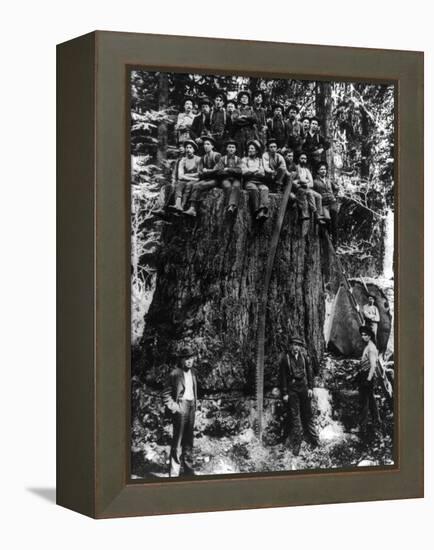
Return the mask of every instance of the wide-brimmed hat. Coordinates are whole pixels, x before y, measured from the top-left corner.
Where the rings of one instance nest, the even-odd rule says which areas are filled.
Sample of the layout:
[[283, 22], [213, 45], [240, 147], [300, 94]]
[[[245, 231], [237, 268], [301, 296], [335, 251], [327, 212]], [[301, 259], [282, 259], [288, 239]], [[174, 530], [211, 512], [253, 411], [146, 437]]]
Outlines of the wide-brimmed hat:
[[303, 338], [297, 336], [293, 336], [292, 338], [291, 336], [289, 343], [292, 344], [297, 344], [304, 347], [306, 346], [305, 342]]
[[261, 144], [258, 140], [252, 139], [247, 142], [246, 146], [247, 150], [248, 148], [251, 144], [254, 145], [254, 146], [258, 153], [260, 153], [262, 149], [262, 145]]
[[204, 134], [200, 136], [200, 139], [202, 142], [207, 141], [211, 142], [215, 148], [216, 143], [215, 139], [211, 136], [206, 134]]
[[272, 105], [272, 109], [273, 113], [277, 108], [280, 108], [282, 110], [282, 114], [284, 110], [284, 105], [283, 105], [280, 103], [275, 103]]
[[373, 331], [370, 327], [366, 325], [363, 325], [359, 327], [359, 332], [361, 335], [364, 334], [368, 335], [372, 338], [370, 339], [375, 341], [375, 335]]
[[193, 357], [195, 354], [194, 350], [189, 346], [182, 346], [176, 353], [177, 356], [181, 358], [184, 358]]
[[196, 142], [192, 140], [185, 140], [183, 143], [184, 147], [185, 147], [190, 144], [190, 146], [191, 144], [194, 148], [196, 152], [198, 150], [198, 146]]
[[321, 124], [321, 120], [316, 116], [312, 116], [311, 118], [310, 116], [310, 122], [314, 121], [315, 119], [318, 123], [319, 126]]
[[241, 90], [237, 95], [237, 99], [239, 102], [242, 96], [243, 95], [247, 95], [250, 103], [251, 98], [251, 94], [249, 90]]

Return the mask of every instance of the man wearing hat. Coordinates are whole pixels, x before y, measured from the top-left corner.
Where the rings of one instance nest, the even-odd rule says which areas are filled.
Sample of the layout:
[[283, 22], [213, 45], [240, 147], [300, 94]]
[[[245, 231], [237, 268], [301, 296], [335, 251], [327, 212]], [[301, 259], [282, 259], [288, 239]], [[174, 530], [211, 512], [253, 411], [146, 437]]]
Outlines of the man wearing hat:
[[375, 296], [371, 294], [368, 297], [368, 303], [364, 305], [362, 310], [365, 321], [365, 325], [372, 329], [372, 331], [376, 339], [377, 334], [378, 326], [380, 320], [380, 316], [379, 311], [375, 303]]
[[339, 204], [335, 195], [338, 191], [338, 187], [334, 181], [327, 177], [328, 168], [327, 164], [321, 162], [318, 167], [316, 178], [314, 180], [314, 190], [321, 195], [322, 205], [324, 218], [330, 225], [330, 233], [333, 245], [335, 245], [337, 240], [337, 230], [338, 222]]
[[211, 111], [210, 118], [210, 132], [215, 141], [215, 151], [222, 152], [223, 143], [226, 134], [227, 120], [228, 116], [225, 107], [225, 97], [222, 92], [218, 92], [214, 98], [214, 105]]
[[300, 145], [300, 141], [301, 125], [297, 118], [299, 110], [295, 104], [291, 103], [288, 107], [287, 111], [288, 117], [286, 121], [287, 135], [287, 141], [288, 145], [291, 149], [295, 151], [299, 149]]
[[312, 117], [310, 123], [310, 128], [303, 145], [303, 151], [307, 154], [310, 167], [315, 173], [320, 162], [326, 163], [326, 152], [329, 148], [330, 144], [320, 133], [320, 120], [316, 117]]
[[310, 219], [309, 209], [315, 214], [315, 215], [319, 224], [325, 224], [322, 205], [322, 198], [320, 194], [313, 189], [313, 180], [312, 175], [307, 165], [307, 155], [303, 151], [299, 156], [299, 162], [297, 166], [297, 172], [294, 183], [294, 188], [301, 213], [302, 220], [306, 220]]
[[219, 162], [218, 169], [218, 173], [225, 196], [225, 203], [227, 206], [227, 213], [231, 215], [235, 214], [238, 208], [241, 186], [241, 158], [236, 155], [237, 149], [237, 144], [235, 140], [229, 139], [226, 143], [226, 155], [222, 156]]
[[179, 144], [191, 138], [190, 130], [192, 125], [195, 118], [195, 115], [193, 111], [193, 102], [191, 97], [185, 97], [183, 104], [183, 112], [179, 113], [177, 118], [177, 122], [175, 126], [175, 130], [177, 138], [177, 143]]
[[263, 105], [264, 99], [264, 95], [261, 90], [257, 90], [253, 96], [253, 108], [256, 118], [256, 137], [262, 144], [266, 144], [267, 128], [267, 122], [266, 111]]
[[172, 414], [173, 431], [170, 455], [170, 462], [169, 477], [179, 477], [182, 468], [185, 475], [194, 475], [192, 460], [195, 415], [197, 396], [197, 379], [195, 370], [192, 368], [195, 360], [193, 350], [189, 347], [183, 347], [178, 353], [179, 365], [170, 373], [168, 382], [163, 392], [163, 399], [166, 406]]
[[283, 106], [276, 102], [273, 106], [273, 115], [272, 119], [268, 122], [268, 137], [269, 139], [273, 138], [276, 139], [278, 148], [279, 149], [287, 145], [288, 138], [287, 129], [283, 116]]
[[250, 104], [250, 92], [243, 90], [238, 95], [238, 109], [232, 114], [233, 138], [237, 143], [237, 147], [239, 154], [243, 155], [246, 150], [246, 145], [248, 141], [256, 138], [256, 117], [253, 109]]
[[210, 135], [210, 101], [206, 96], [202, 96], [199, 101], [200, 109], [200, 113], [195, 117], [191, 127], [191, 138], [195, 140], [197, 144], [202, 144], [201, 137], [203, 135]]
[[375, 342], [375, 336], [371, 328], [366, 325], [362, 325], [359, 329], [360, 334], [365, 346], [362, 354], [358, 376], [359, 393], [360, 401], [360, 430], [362, 437], [366, 434], [369, 412], [370, 412], [372, 422], [375, 428], [382, 424], [380, 418], [374, 392], [375, 377], [378, 359], [378, 351]]
[[261, 222], [268, 218], [269, 194], [269, 190], [263, 180], [265, 175], [261, 153], [261, 144], [256, 140], [251, 140], [247, 142], [247, 156], [242, 159], [241, 168], [246, 190], [248, 191], [250, 204], [252, 210], [252, 214], [255, 220]]
[[287, 405], [291, 423], [291, 429], [290, 438], [292, 445], [293, 454], [297, 456], [300, 450], [303, 434], [312, 446], [316, 447], [319, 443], [318, 435], [314, 425], [311, 401], [313, 394], [313, 373], [311, 363], [306, 348], [304, 340], [298, 337], [292, 337], [290, 341], [289, 350], [281, 354], [280, 359], [280, 386], [283, 402]]
[[200, 157], [196, 155], [198, 147], [196, 143], [192, 140], [187, 140], [184, 142], [185, 156], [181, 158], [178, 169], [178, 181], [175, 188], [175, 205], [171, 208], [176, 211], [182, 212], [189, 198], [193, 184], [199, 180]]
[[265, 181], [270, 189], [276, 192], [282, 191], [288, 175], [284, 158], [281, 154], [277, 152], [278, 146], [276, 138], [270, 138], [267, 143], [268, 150], [262, 155], [265, 177]]
[[215, 141], [212, 137], [205, 135], [201, 137], [204, 150], [204, 154], [201, 158], [199, 166], [199, 181], [193, 183], [190, 198], [190, 208], [183, 213], [196, 218], [198, 203], [203, 193], [210, 190], [220, 184], [217, 177], [218, 173], [218, 165], [221, 157], [220, 153], [214, 151]]

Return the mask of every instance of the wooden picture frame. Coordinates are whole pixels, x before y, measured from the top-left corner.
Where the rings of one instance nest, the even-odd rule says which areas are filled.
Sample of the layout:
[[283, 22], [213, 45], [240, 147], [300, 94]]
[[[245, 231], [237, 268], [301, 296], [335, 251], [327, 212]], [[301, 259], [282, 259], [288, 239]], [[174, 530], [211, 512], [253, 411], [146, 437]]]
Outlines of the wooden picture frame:
[[[423, 53], [417, 52], [274, 43], [97, 31], [57, 46], [58, 233], [57, 504], [96, 518], [162, 514], [423, 497]], [[184, 479], [148, 483], [129, 479], [130, 412], [129, 379], [130, 360], [129, 197], [128, 181], [129, 173], [128, 137], [129, 111], [126, 76], [131, 65], [185, 72], [191, 70], [235, 74], [278, 76], [296, 75], [308, 79], [340, 79], [395, 82], [396, 86], [396, 165], [395, 270], [398, 282], [395, 294], [399, 313], [395, 327], [395, 345], [399, 364], [397, 432], [398, 462], [395, 468], [257, 475], [219, 476], [189, 481]]]

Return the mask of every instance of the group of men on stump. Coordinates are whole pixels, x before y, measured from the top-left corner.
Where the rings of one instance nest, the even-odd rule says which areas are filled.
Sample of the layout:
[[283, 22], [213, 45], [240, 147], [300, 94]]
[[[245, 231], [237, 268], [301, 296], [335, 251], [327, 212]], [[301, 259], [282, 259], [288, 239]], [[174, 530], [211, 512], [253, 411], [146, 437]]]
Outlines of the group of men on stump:
[[328, 176], [326, 153], [331, 144], [320, 133], [320, 120], [316, 117], [298, 117], [299, 109], [295, 104], [276, 103], [268, 110], [264, 105], [264, 93], [258, 89], [253, 95], [253, 105], [249, 90], [242, 90], [238, 95], [237, 105], [232, 101], [227, 101], [224, 93], [216, 93], [213, 103], [206, 97], [200, 98], [200, 113], [194, 114], [192, 98], [185, 98], [183, 105], [183, 112], [179, 113], [175, 129], [180, 154], [174, 165], [171, 181], [162, 189], [160, 208], [153, 213], [164, 218], [169, 213], [196, 217], [199, 202], [206, 192], [216, 187], [224, 189], [226, 210], [229, 215], [236, 215], [242, 184], [248, 193], [253, 216], [256, 221], [263, 222], [268, 218], [269, 192], [282, 192], [292, 175], [292, 198], [299, 206], [302, 219], [309, 219], [312, 211], [320, 224], [330, 223], [331, 236], [335, 238], [338, 211], [337, 186]]

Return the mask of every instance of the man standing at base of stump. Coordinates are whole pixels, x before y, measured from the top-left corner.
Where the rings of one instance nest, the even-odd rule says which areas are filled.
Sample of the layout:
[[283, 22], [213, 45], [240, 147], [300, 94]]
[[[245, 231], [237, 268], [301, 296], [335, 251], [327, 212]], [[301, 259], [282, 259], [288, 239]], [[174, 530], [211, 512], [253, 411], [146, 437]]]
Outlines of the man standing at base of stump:
[[192, 462], [195, 415], [197, 396], [197, 384], [196, 371], [192, 368], [195, 359], [194, 353], [190, 347], [183, 347], [178, 354], [179, 364], [170, 374], [168, 382], [163, 392], [164, 403], [172, 414], [173, 432], [171, 447], [169, 477], [178, 477], [183, 469], [183, 475], [195, 475]]
[[360, 369], [357, 376], [359, 389], [360, 403], [360, 435], [363, 439], [367, 434], [368, 417], [370, 412], [373, 432], [381, 428], [381, 421], [377, 404], [374, 393], [375, 377], [377, 368], [378, 356], [378, 351], [375, 342], [375, 335], [371, 327], [364, 325], [359, 328], [360, 335], [365, 345], [362, 355], [360, 365]]
[[305, 345], [304, 340], [298, 337], [291, 338], [288, 352], [283, 352], [280, 357], [280, 383], [283, 402], [287, 405], [291, 424], [290, 440], [292, 445], [292, 451], [295, 456], [299, 454], [304, 432], [305, 437], [313, 447], [319, 446], [319, 439], [313, 421], [313, 415], [311, 402], [313, 394], [313, 374], [311, 365]]

